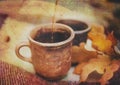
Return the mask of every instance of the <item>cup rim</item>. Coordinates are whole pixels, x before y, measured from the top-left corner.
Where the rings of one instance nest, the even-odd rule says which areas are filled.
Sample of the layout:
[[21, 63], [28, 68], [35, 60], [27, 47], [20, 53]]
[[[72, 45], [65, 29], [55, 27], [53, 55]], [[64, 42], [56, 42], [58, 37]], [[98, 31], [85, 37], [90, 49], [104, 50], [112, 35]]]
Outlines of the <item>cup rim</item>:
[[[76, 35], [77, 34], [81, 34], [89, 31], [91, 28], [89, 25], [86, 29], [79, 31], [74, 31]], [[87, 25], [88, 25], [88, 24], [87, 23]]]
[[119, 50], [117, 46], [114, 46], [114, 49], [116, 53], [120, 55], [120, 48]]
[[80, 30], [74, 30], [74, 33], [77, 34], [81, 34], [87, 32], [91, 29], [91, 27], [89, 23], [81, 20], [75, 19], [58, 19], [56, 22], [60, 20], [68, 20], [79, 21], [86, 24], [88, 27], [86, 29]]
[[74, 38], [75, 34], [72, 28], [71, 27], [64, 24], [56, 23], [54, 23], [55, 25], [62, 26], [66, 29], [66, 28], [69, 29], [70, 33], [71, 31], [71, 36], [70, 34], [69, 38], [66, 39], [66, 40], [54, 43], [44, 43], [35, 41], [31, 36], [33, 31], [38, 30], [45, 26], [52, 26], [53, 23], [44, 23], [46, 24], [42, 24], [37, 26], [32, 30], [31, 31], [28, 37], [29, 41], [30, 41], [37, 44], [38, 45], [42, 46], [53, 47], [60, 46], [66, 43], [71, 42]]
[[114, 51], [118, 54], [120, 55], [120, 50], [118, 46], [119, 43], [120, 45], [120, 41], [118, 39], [117, 43], [118, 44], [114, 46]]

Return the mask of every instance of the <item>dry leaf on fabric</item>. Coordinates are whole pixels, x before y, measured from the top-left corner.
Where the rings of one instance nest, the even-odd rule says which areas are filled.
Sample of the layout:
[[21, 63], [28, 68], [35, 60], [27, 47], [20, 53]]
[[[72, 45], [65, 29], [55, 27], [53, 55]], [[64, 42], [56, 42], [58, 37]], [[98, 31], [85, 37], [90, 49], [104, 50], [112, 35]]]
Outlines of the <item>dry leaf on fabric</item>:
[[106, 85], [106, 84], [108, 81], [109, 80], [113, 77], [115, 71], [116, 72], [119, 68], [120, 66], [118, 65], [118, 61], [114, 61], [114, 60], [110, 63], [112, 64], [110, 64], [105, 68], [105, 72], [102, 77], [99, 81], [101, 82], [101, 85]]
[[96, 58], [94, 58], [85, 63], [82, 63], [77, 66], [74, 71], [74, 73], [81, 75], [80, 76], [80, 81], [82, 82], [86, 81], [90, 73], [94, 72], [92, 71], [97, 71], [97, 73], [102, 74], [104, 74], [104, 72], [106, 68], [110, 63], [111, 62], [109, 58], [110, 57], [106, 55], [102, 56], [104, 55], [100, 55]]
[[107, 36], [105, 35], [104, 31], [104, 27], [98, 25], [94, 25], [93, 24], [92, 29], [88, 34], [88, 39], [89, 37], [92, 41], [92, 46], [96, 49], [105, 53], [110, 54], [112, 52], [112, 48], [113, 42], [115, 42], [112, 34], [111, 34]]
[[97, 56], [97, 52], [95, 51], [89, 51], [85, 49], [85, 43], [82, 43], [78, 46], [72, 46], [72, 63], [79, 63], [90, 60], [91, 58], [95, 58]]

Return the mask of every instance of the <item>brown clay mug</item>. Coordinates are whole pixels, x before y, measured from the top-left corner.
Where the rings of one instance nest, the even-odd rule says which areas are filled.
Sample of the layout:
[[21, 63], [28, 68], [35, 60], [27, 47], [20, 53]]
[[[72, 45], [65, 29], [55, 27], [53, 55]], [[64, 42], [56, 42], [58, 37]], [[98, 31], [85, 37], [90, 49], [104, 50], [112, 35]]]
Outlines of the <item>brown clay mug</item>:
[[[71, 66], [71, 51], [72, 41], [75, 35], [73, 30], [69, 26], [62, 24], [54, 23], [54, 31], [52, 28], [53, 23], [47, 23], [49, 24], [45, 24], [37, 26], [36, 28], [31, 31], [28, 38], [29, 42], [27, 42], [21, 43], [16, 46], [16, 55], [21, 59], [28, 62], [32, 63], [34, 67], [36, 72], [42, 76], [49, 79], [56, 79], [60, 78], [65, 75], [66, 75]], [[31, 51], [31, 55], [32, 54], [30, 58], [27, 58], [21, 55], [20, 50], [22, 47], [26, 47], [25, 46], [29, 47]]]

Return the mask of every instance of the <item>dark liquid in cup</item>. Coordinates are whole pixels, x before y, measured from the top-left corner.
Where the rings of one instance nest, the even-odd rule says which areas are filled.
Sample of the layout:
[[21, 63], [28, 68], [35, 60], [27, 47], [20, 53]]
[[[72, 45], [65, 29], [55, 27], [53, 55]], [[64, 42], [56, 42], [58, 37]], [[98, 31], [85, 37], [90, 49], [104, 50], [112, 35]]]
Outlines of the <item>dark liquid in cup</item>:
[[[60, 19], [62, 20], [58, 20], [57, 23], [61, 23], [69, 26], [76, 32], [82, 31], [87, 29], [88, 27], [88, 25], [84, 22], [78, 20], [64, 19]], [[83, 32], [85, 33], [80, 33], [76, 34], [74, 40], [73, 41], [73, 45], [79, 45], [81, 41], [82, 42], [86, 42], [87, 37], [87, 33], [89, 32]]]
[[66, 31], [54, 31], [53, 34], [51, 30], [50, 32], [39, 32], [34, 39], [36, 41], [44, 43], [55, 43], [63, 41], [69, 38], [70, 37], [70, 33]]
[[69, 26], [75, 31], [80, 31], [85, 29], [89, 27], [88, 26], [86, 23], [79, 21], [75, 20], [71, 20], [68, 19], [64, 20], [58, 20], [57, 23], [61, 23]]

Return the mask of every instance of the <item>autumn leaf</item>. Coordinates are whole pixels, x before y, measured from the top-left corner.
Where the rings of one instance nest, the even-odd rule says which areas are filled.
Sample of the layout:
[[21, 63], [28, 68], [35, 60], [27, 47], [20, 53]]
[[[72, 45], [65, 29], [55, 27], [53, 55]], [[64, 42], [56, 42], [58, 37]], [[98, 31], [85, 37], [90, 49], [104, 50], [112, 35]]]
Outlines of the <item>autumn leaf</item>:
[[85, 82], [87, 79], [89, 75], [90, 74], [95, 71], [100, 74], [104, 74], [104, 72], [106, 68], [111, 62], [110, 58], [108, 57], [110, 56], [104, 55], [98, 55], [97, 58], [93, 58], [91, 59], [87, 62], [80, 63], [78, 66], [77, 65], [74, 71], [74, 73], [78, 74], [79, 76], [80, 74], [80, 80], [81, 82]]
[[87, 61], [91, 59], [91, 58], [95, 58], [97, 56], [97, 52], [95, 51], [89, 51], [85, 49], [85, 43], [80, 43], [80, 45], [78, 46], [72, 46], [72, 63], [79, 63]]
[[114, 39], [115, 40], [112, 33], [107, 36], [106, 35], [104, 32], [104, 27], [98, 25], [94, 25], [93, 24], [92, 29], [88, 34], [88, 38], [92, 40], [92, 45], [95, 49], [103, 52], [109, 54], [113, 52], [113, 47], [112, 49], [113, 43], [115, 43]]

